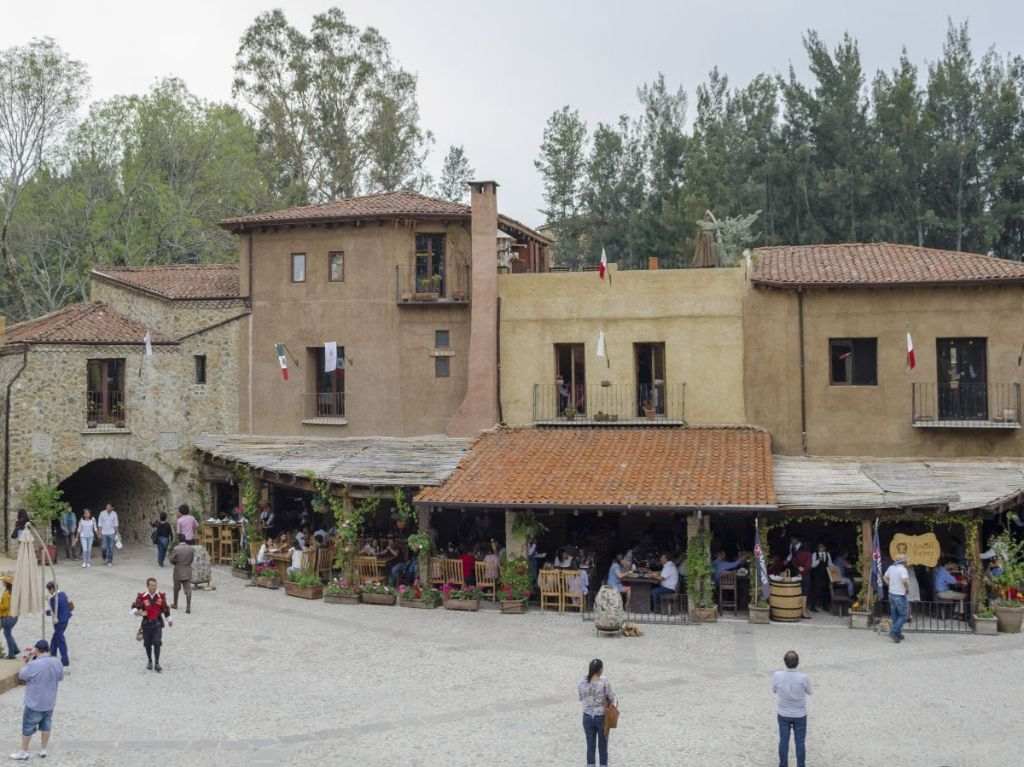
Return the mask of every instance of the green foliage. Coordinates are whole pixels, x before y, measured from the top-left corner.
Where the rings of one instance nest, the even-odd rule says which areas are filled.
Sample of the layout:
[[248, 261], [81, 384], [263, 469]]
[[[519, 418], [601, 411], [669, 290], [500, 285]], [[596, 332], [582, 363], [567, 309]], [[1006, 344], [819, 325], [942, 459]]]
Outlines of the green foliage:
[[687, 550], [686, 566], [688, 594], [692, 606], [702, 608], [707, 608], [715, 606], [710, 549], [710, 534], [702, 529], [689, 542]]
[[459, 589], [451, 589], [446, 592], [447, 598], [459, 601], [466, 601], [479, 600], [483, 598], [483, 592], [473, 587], [466, 587]]
[[233, 566], [238, 569], [248, 570], [250, 566], [248, 552], [240, 551], [235, 554], [233, 561]]
[[475, 172], [470, 165], [463, 146], [451, 145], [443, 161], [441, 174], [434, 192], [440, 198], [454, 202], [465, 202], [468, 195], [468, 184]]
[[527, 538], [536, 538], [549, 530], [544, 524], [540, 522], [535, 513], [531, 512], [516, 512], [512, 530], [515, 535]]
[[404, 523], [409, 523], [415, 519], [415, 512], [412, 506], [408, 501], [406, 497], [405, 492], [402, 488], [396, 487], [394, 491], [394, 502], [395, 506], [394, 519]]
[[443, 599], [442, 594], [439, 590], [432, 588], [424, 588], [418, 580], [411, 586], [404, 586], [399, 587], [399, 596], [401, 601], [406, 602], [413, 601], [426, 603], [436, 607], [442, 603]]
[[361, 589], [363, 593], [389, 595], [394, 595], [396, 592], [394, 588], [384, 583], [370, 583], [362, 585]]
[[308, 588], [321, 585], [321, 581], [316, 573], [311, 571], [293, 571], [288, 573], [288, 581], [302, 588]]
[[429, 534], [424, 532], [417, 532], [408, 536], [406, 540], [408, 547], [412, 552], [419, 553], [425, 551], [429, 553], [431, 546], [431, 540]]
[[531, 591], [531, 582], [529, 576], [529, 569], [527, 560], [523, 556], [504, 560], [501, 566], [499, 589], [502, 594], [502, 598], [509, 600], [523, 600], [529, 598]]
[[263, 532], [259, 518], [259, 492], [253, 471], [247, 467], [239, 467], [236, 472], [236, 478], [241, 508], [246, 524], [246, 530], [249, 541], [257, 543], [263, 541]]
[[1016, 541], [1010, 531], [1004, 531], [990, 543], [998, 558], [1002, 571], [1000, 575], [991, 577], [991, 581], [998, 587], [1000, 596], [996, 601], [997, 605], [1004, 606], [1008, 605], [1017, 606], [1022, 605], [1019, 601], [1009, 599], [1007, 593], [1009, 589], [1024, 590], [1024, 540]]
[[40, 535], [49, 540], [51, 523], [72, 507], [63, 498], [63, 492], [57, 485], [56, 479], [52, 474], [48, 474], [45, 480], [33, 479], [30, 483], [24, 498], [24, 503], [32, 524]]
[[362, 589], [359, 585], [351, 582], [344, 578], [334, 578], [325, 587], [324, 594], [330, 596], [347, 596], [354, 597], [359, 595]]

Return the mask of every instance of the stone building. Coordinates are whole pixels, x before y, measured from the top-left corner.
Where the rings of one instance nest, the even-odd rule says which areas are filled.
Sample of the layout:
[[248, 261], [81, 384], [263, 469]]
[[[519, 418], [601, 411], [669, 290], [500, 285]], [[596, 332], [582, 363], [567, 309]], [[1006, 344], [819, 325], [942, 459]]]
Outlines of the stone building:
[[91, 302], [69, 306], [53, 313], [8, 327], [0, 336], [0, 478], [5, 524], [5, 540], [25, 492], [33, 479], [57, 481], [77, 514], [87, 507], [97, 510], [110, 501], [119, 511], [124, 537], [129, 541], [146, 540], [149, 519], [184, 502], [207, 506], [206, 487], [198, 481], [192, 445], [197, 434], [238, 430], [238, 338], [248, 313], [247, 302], [239, 295], [237, 266], [164, 266], [97, 270], [92, 273]]

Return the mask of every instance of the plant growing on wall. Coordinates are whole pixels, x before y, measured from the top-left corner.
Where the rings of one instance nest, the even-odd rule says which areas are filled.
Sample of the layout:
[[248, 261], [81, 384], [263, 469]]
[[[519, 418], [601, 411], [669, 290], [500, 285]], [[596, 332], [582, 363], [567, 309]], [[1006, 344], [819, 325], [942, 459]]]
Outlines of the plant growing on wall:
[[236, 476], [242, 513], [246, 523], [247, 538], [250, 542], [260, 543], [263, 539], [263, 533], [259, 518], [259, 490], [252, 470], [246, 467], [239, 467], [236, 472]]
[[372, 516], [377, 512], [380, 502], [380, 498], [372, 497], [364, 499], [357, 504], [346, 504], [341, 497], [332, 492], [330, 483], [317, 477], [307, 474], [313, 486], [317, 501], [325, 508], [330, 510], [337, 530], [336, 541], [335, 567], [343, 571], [348, 581], [354, 581], [354, 562], [364, 522], [367, 516]]
[[392, 515], [399, 529], [403, 529], [415, 518], [415, 513], [411, 505], [406, 498], [404, 489], [396, 487], [394, 491], [394, 499], [395, 509]]
[[992, 541], [992, 547], [998, 558], [1001, 569], [1001, 574], [991, 577], [992, 583], [999, 589], [999, 595], [994, 604], [1000, 607], [1019, 607], [1024, 606], [1020, 598], [1020, 593], [1024, 586], [1024, 540], [1016, 542], [1010, 532], [1003, 532]]
[[539, 521], [533, 512], [517, 512], [513, 523], [512, 530], [515, 535], [530, 539], [535, 539], [549, 529]]
[[712, 576], [712, 567], [710, 553], [710, 534], [704, 530], [700, 530], [691, 540], [687, 551], [686, 568], [688, 593], [691, 605], [700, 608], [709, 608], [715, 606]]
[[70, 510], [70, 504], [63, 500], [63, 491], [58, 487], [54, 477], [49, 473], [44, 482], [34, 478], [29, 485], [25, 498], [25, 506], [32, 524], [48, 543], [50, 543], [51, 530], [53, 521], [59, 518], [65, 511]]

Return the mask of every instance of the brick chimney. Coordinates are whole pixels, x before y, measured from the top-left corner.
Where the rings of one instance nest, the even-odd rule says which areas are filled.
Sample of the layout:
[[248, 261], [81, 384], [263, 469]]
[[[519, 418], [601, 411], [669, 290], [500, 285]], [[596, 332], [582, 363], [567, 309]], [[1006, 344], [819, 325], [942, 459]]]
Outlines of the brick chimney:
[[470, 340], [468, 362], [468, 379], [464, 400], [448, 425], [447, 434], [453, 437], [471, 437], [498, 424], [498, 387], [497, 352], [498, 348], [497, 305], [497, 210], [496, 195], [497, 183], [493, 181], [472, 181], [471, 186], [471, 225], [472, 279], [470, 301]]

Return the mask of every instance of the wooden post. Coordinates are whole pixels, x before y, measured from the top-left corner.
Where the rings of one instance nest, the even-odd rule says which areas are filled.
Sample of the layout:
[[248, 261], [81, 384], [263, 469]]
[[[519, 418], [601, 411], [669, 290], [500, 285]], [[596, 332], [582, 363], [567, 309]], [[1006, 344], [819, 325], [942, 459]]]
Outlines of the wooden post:
[[[964, 524], [965, 536], [969, 543], [968, 555], [971, 569], [970, 596], [971, 617], [976, 614], [983, 584], [982, 567], [980, 555], [981, 551], [981, 521], [974, 520]], [[968, 616], [964, 618], [969, 621]]]
[[[422, 587], [426, 588], [430, 588], [430, 571], [431, 545], [419, 551], [417, 566], [417, 577]], [[416, 510], [417, 514], [417, 527], [419, 532], [429, 536], [430, 532], [430, 526], [431, 510], [429, 506], [418, 506]]]
[[861, 608], [870, 613], [873, 601], [872, 596], [871, 571], [873, 552], [873, 528], [871, 520], [865, 518], [862, 522], [862, 536], [861, 567], [862, 587], [866, 596], [865, 601]]
[[[687, 541], [687, 557], [691, 556], [695, 549], [695, 545], [694, 540], [699, 533], [704, 523], [702, 519], [698, 519], [696, 512], [686, 517]], [[694, 619], [694, 600], [690, 599], [688, 594], [687, 603], [690, 619]], [[687, 580], [687, 588], [689, 591], [690, 585]]]
[[507, 509], [504, 511], [505, 519], [505, 536], [506, 554], [508, 558], [521, 557], [525, 557], [526, 553], [526, 540], [525, 536], [514, 533], [514, 526], [518, 513]]

